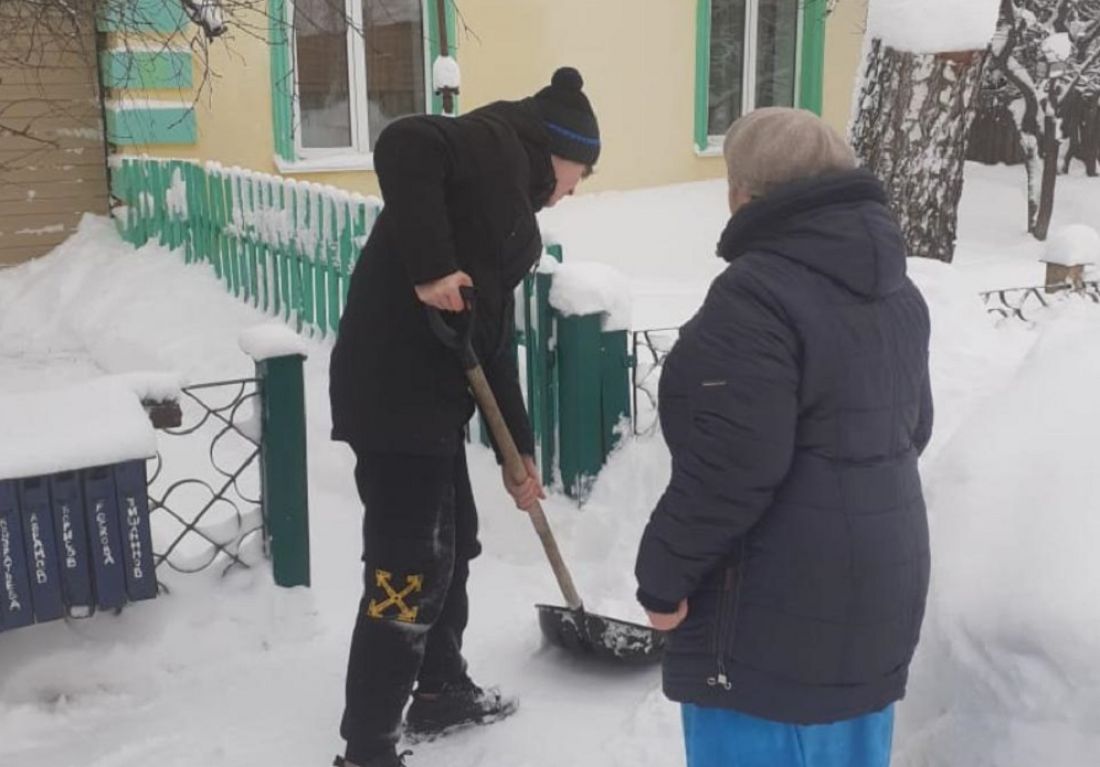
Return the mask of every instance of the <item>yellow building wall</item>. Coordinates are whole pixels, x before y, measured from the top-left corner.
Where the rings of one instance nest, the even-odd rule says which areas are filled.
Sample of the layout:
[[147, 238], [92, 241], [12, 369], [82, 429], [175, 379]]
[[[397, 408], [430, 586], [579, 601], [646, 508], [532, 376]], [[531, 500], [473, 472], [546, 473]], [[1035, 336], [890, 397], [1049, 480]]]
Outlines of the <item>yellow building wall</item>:
[[867, 14], [868, 0], [840, 0], [826, 26], [826, 61], [823, 92], [823, 118], [843, 135], [847, 135], [847, 130], [850, 120], [854, 91], [862, 50]]
[[[697, 156], [693, 141], [695, 80], [696, 2], [687, 0], [459, 0], [458, 58], [462, 71], [461, 109], [465, 112], [494, 100], [524, 98], [547, 84], [556, 67], [567, 65], [579, 68], [586, 81], [585, 89], [599, 118], [604, 146], [596, 175], [582, 186], [583, 192], [644, 187], [723, 177], [722, 158]], [[265, 43], [241, 25], [266, 30], [267, 20], [257, 11], [254, 19], [240, 17], [228, 34], [210, 45], [208, 67], [197, 61], [194, 82], [202, 88], [184, 93], [148, 92], [147, 98], [195, 101], [198, 141], [194, 146], [128, 147], [125, 152], [216, 161], [268, 173], [277, 173], [271, 123], [269, 52]], [[866, 0], [842, 0], [827, 25], [824, 117], [841, 131], [846, 129], [861, 45]], [[366, 194], [378, 194], [377, 176], [367, 170], [317, 173], [295, 173], [293, 177], [336, 186]]]

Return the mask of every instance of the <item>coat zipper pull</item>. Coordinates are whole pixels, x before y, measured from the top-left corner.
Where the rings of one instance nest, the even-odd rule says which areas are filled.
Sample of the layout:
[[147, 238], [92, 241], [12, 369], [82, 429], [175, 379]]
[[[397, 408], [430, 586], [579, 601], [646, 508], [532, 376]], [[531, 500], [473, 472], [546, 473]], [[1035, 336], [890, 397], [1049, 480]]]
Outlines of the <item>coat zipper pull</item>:
[[729, 681], [723, 663], [719, 660], [718, 667], [718, 675], [713, 677], [708, 677], [707, 682], [708, 686], [714, 687], [717, 686], [728, 692], [732, 689], [732, 685]]

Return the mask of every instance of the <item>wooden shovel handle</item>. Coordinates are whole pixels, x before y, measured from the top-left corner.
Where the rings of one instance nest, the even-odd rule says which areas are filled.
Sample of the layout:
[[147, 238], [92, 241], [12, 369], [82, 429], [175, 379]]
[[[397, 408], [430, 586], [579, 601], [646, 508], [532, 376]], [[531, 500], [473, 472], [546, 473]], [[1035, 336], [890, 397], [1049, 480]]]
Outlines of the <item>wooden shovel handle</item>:
[[[514, 483], [518, 484], [526, 481], [528, 474], [521, 455], [500, 410], [497, 401], [479, 364], [466, 370], [470, 387], [503, 457], [505, 470]], [[555, 575], [564, 598], [569, 608], [578, 611], [583, 610], [583, 604], [564, 561], [541, 505], [537, 499], [528, 513]]]

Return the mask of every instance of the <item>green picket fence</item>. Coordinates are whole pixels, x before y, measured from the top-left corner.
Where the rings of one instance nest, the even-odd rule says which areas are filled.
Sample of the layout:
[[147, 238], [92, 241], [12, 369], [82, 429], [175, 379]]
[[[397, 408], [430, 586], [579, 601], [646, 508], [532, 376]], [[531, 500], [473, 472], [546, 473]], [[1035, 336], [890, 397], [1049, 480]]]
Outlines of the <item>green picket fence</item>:
[[137, 247], [153, 241], [170, 248], [184, 250], [186, 262], [208, 262], [230, 292], [266, 312], [295, 323], [300, 332], [325, 336], [335, 331], [346, 302], [349, 279], [359, 251], [381, 207], [377, 201], [330, 187], [210, 163], [144, 158], [120, 158], [112, 166], [112, 195], [124, 206], [114, 212], [123, 238]]
[[[328, 336], [335, 333], [347, 299], [348, 284], [359, 253], [381, 208], [381, 202], [339, 189], [210, 163], [126, 156], [112, 160], [111, 188], [118, 202], [114, 215], [123, 238], [138, 248], [152, 241], [183, 252], [187, 263], [209, 263], [230, 292], [268, 314], [284, 318], [305, 335]], [[549, 304], [553, 274], [538, 272], [528, 276], [516, 297], [521, 303], [516, 341], [517, 362], [525, 369], [526, 398], [535, 434], [539, 463], [547, 482], [557, 476], [568, 494], [582, 498], [619, 438], [617, 426], [630, 415], [629, 357], [626, 350], [626, 333], [602, 333], [600, 315], [562, 318]], [[561, 262], [562, 247], [552, 244], [546, 251]]]

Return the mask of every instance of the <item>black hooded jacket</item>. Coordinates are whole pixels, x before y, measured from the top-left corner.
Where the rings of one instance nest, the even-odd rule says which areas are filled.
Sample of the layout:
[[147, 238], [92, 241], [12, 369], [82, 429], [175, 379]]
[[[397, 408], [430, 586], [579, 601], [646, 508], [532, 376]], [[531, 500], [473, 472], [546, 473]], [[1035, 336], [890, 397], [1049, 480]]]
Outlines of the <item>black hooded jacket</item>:
[[407, 117], [388, 126], [379, 137], [373, 156], [385, 203], [351, 277], [348, 299], [330, 364], [330, 393], [334, 437], [362, 449], [429, 455], [449, 455], [459, 447], [461, 430], [475, 409], [461, 365], [431, 332], [424, 305], [416, 298], [414, 287], [462, 269], [471, 276], [477, 291], [477, 325], [472, 339], [488, 379], [521, 452], [533, 454], [533, 436], [521, 395], [512, 347], [515, 313], [513, 291], [541, 256], [541, 239], [535, 214], [550, 198], [555, 184], [546, 132], [529, 101], [495, 103], [458, 118], [430, 116]]

